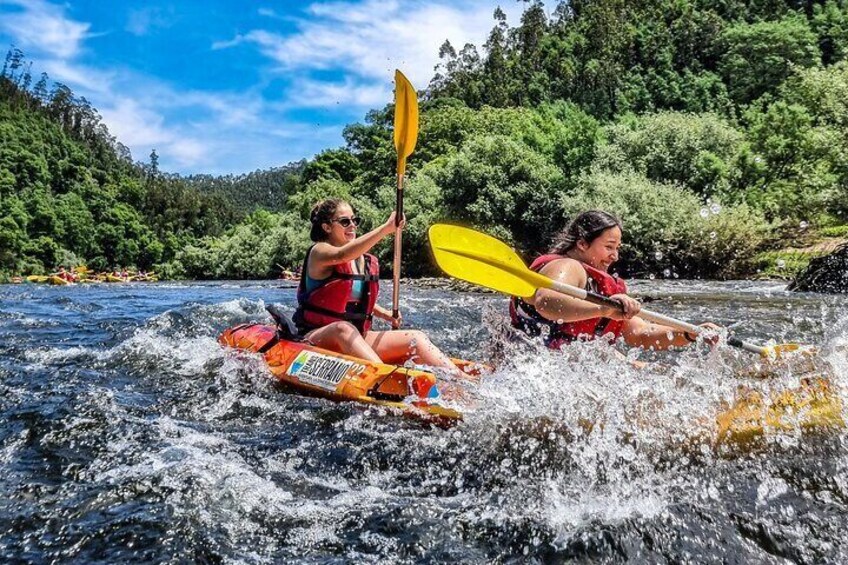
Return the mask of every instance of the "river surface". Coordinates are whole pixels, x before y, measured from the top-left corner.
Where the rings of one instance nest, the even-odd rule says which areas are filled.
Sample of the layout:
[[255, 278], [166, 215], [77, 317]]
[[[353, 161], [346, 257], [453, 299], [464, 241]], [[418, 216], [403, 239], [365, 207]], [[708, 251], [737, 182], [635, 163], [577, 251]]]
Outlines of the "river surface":
[[[253, 320], [270, 321], [263, 306], [274, 301], [293, 311], [294, 290], [275, 281], [75, 286], [4, 285], [0, 296], [0, 563], [429, 563], [458, 562], [843, 563], [848, 562], [848, 448], [844, 431], [766, 430], [765, 437], [745, 445], [716, 443], [715, 416], [743, 384], [769, 394], [798, 385], [798, 375], [782, 368], [764, 380], [739, 376], [758, 361], [742, 351], [700, 345], [689, 352], [638, 355], [653, 364], [639, 371], [604, 344], [579, 344], [560, 354], [511, 338], [504, 327], [506, 300], [498, 295], [403, 287], [400, 296], [406, 325], [426, 330], [440, 347], [458, 357], [497, 361], [497, 369], [480, 384], [467, 386], [474, 403], [459, 426], [441, 429], [379, 409], [294, 395], [276, 384], [258, 356], [238, 355], [221, 347], [215, 339], [226, 327]], [[848, 297], [784, 293], [780, 284], [752, 282], [643, 281], [634, 286], [654, 310], [691, 321], [716, 321], [743, 338], [763, 343], [766, 338], [816, 344], [836, 393], [848, 399]]]

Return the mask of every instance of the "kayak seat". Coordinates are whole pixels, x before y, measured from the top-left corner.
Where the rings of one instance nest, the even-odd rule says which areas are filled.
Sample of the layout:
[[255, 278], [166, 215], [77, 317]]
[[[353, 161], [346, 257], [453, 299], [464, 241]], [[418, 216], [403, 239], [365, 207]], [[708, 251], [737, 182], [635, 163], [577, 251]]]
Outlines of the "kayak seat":
[[259, 353], [265, 353], [282, 340], [294, 342], [301, 342], [305, 340], [299, 333], [295, 325], [289, 316], [281, 311], [280, 307], [275, 304], [270, 304], [265, 307], [275, 322], [276, 328], [276, 335], [258, 350]]

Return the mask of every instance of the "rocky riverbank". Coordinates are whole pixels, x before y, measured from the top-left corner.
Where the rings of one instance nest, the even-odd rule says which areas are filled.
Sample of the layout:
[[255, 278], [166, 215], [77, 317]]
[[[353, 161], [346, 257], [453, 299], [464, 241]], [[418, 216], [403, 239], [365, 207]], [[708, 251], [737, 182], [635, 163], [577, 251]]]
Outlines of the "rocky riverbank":
[[827, 255], [811, 260], [807, 268], [797, 275], [787, 289], [800, 292], [848, 293], [848, 243], [844, 243]]

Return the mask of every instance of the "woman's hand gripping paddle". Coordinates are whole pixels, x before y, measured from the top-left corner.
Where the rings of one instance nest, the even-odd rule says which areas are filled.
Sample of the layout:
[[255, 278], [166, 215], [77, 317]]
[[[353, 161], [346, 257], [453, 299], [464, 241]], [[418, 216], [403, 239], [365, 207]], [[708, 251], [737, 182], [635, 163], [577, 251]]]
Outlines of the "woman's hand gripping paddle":
[[[434, 256], [439, 267], [450, 276], [513, 296], [524, 298], [533, 296], [538, 288], [548, 289], [598, 305], [622, 309], [620, 303], [608, 297], [551, 279], [528, 268], [516, 252], [498, 239], [468, 228], [437, 223], [429, 228], [429, 239]], [[796, 344], [781, 344], [770, 346], [759, 346], [734, 338], [728, 338], [728, 344], [773, 360], [791, 352], [809, 351], [809, 347]], [[638, 316], [643, 319], [697, 335], [705, 332], [704, 328], [642, 308]]]

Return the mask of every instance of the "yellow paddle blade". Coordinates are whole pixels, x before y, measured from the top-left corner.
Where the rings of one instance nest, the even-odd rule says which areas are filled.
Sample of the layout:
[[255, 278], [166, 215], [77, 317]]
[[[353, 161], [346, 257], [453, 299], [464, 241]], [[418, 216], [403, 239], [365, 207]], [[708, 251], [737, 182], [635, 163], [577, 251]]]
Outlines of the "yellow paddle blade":
[[402, 176], [405, 172], [406, 159], [413, 151], [417, 142], [418, 130], [418, 106], [417, 93], [409, 81], [400, 71], [396, 69], [395, 81], [394, 142], [398, 156], [397, 163], [397, 174]]
[[437, 264], [445, 273], [453, 277], [507, 294], [525, 298], [533, 295], [538, 287], [550, 288], [551, 280], [528, 269], [520, 257], [507, 245], [495, 238], [464, 227], [441, 224], [435, 224], [428, 230], [429, 240]]

